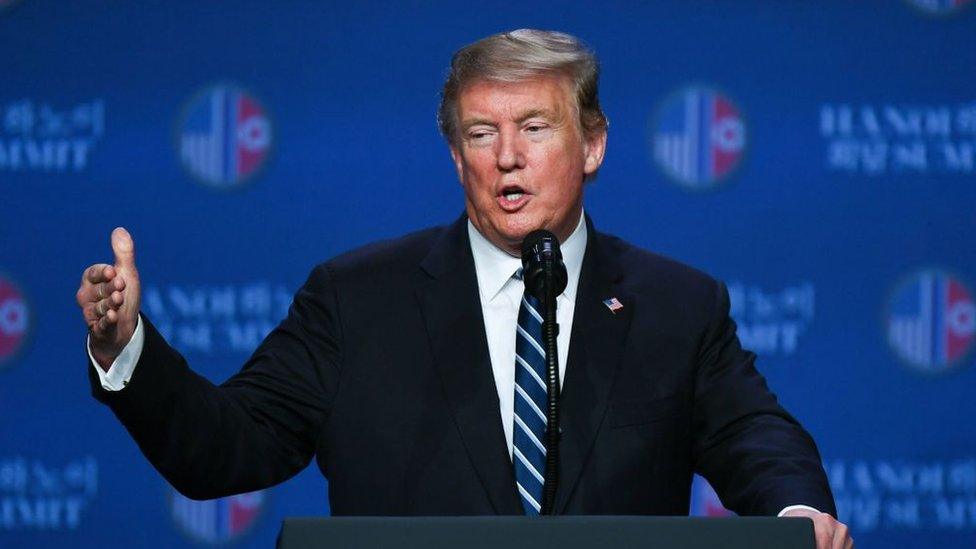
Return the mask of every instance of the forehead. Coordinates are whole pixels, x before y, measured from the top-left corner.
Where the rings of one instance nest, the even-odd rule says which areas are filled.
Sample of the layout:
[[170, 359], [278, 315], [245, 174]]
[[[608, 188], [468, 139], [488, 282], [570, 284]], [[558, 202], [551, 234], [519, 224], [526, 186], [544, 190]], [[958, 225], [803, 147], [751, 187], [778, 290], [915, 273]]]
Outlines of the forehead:
[[458, 114], [460, 121], [472, 117], [509, 117], [514, 118], [528, 111], [548, 111], [558, 115], [566, 112], [571, 109], [570, 84], [568, 78], [559, 76], [541, 76], [536, 78], [514, 82], [502, 82], [487, 80], [478, 80], [463, 87], [458, 96]]

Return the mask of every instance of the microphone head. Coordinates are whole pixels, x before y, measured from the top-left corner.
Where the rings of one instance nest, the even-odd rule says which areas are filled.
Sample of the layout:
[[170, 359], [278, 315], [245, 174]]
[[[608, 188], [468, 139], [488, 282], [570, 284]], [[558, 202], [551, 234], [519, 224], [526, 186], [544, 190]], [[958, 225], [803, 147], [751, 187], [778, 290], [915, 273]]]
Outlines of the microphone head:
[[558, 240], [552, 232], [544, 229], [538, 229], [529, 233], [524, 239], [521, 246], [523, 262], [527, 256], [535, 251], [541, 252], [544, 250], [548, 251], [554, 249], [555, 253], [560, 253]]
[[553, 297], [560, 295], [564, 290], [567, 284], [568, 278], [565, 266], [563, 262], [558, 240], [550, 231], [540, 229], [529, 233], [522, 242], [522, 252], [523, 278], [527, 291], [538, 299], [543, 300], [546, 292], [546, 269], [550, 269], [552, 273], [552, 284], [551, 293]]

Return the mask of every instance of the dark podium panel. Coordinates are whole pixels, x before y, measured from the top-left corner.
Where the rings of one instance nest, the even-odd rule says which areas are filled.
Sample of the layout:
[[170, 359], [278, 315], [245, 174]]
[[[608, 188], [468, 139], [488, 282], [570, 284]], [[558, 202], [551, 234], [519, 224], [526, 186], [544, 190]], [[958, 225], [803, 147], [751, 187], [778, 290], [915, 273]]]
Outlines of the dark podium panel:
[[726, 518], [575, 516], [551, 517], [379, 517], [288, 518], [284, 521], [277, 545], [282, 549], [328, 548], [399, 548], [519, 549], [628, 548], [632, 547], [693, 549], [700, 548], [772, 548], [811, 549], [815, 548], [813, 524], [810, 519], [760, 517]]

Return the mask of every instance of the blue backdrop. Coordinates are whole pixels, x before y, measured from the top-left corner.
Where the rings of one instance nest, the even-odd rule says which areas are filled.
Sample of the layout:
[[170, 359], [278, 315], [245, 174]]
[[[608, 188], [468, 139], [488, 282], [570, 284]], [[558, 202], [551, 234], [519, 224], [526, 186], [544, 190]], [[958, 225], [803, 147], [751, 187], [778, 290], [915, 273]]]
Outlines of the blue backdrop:
[[[602, 59], [601, 100], [611, 121], [608, 153], [599, 177], [587, 190], [586, 207], [599, 229], [701, 268], [728, 282], [742, 341], [760, 354], [760, 367], [787, 407], [804, 422], [819, 443], [843, 520], [851, 526], [859, 547], [972, 546], [976, 536], [976, 442], [973, 353], [976, 276], [976, 7], [959, 0], [587, 3], [466, 2], [351, 5], [336, 2], [78, 2], [0, 1], [0, 546], [175, 546], [227, 542], [255, 548], [270, 546], [283, 516], [328, 513], [325, 482], [314, 468], [273, 490], [214, 502], [192, 503], [174, 495], [110, 413], [89, 396], [81, 318], [73, 297], [84, 266], [111, 259], [108, 233], [121, 224], [133, 233], [144, 287], [144, 309], [198, 371], [218, 382], [233, 373], [283, 312], [312, 265], [363, 243], [455, 219], [464, 200], [434, 118], [440, 85], [453, 50], [487, 34], [525, 26], [563, 30], [584, 38]], [[724, 513], [706, 484], [695, 484], [694, 514]]]

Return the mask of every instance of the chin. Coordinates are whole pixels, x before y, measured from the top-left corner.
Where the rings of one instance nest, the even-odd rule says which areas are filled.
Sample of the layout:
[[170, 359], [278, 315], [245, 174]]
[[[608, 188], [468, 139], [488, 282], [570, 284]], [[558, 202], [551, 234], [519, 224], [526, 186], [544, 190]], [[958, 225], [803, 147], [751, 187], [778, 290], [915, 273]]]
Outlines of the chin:
[[517, 255], [521, 254], [521, 244], [525, 237], [530, 231], [526, 231], [498, 230], [501, 228], [495, 227], [495, 238], [487, 238], [497, 246], [510, 254]]
[[529, 233], [538, 228], [533, 226], [520, 226], [518, 227], [514, 227], [508, 228], [501, 233], [505, 240], [514, 244], [521, 244], [521, 243]]
[[516, 238], [520, 241], [531, 232], [537, 229], [544, 228], [545, 221], [536, 217], [519, 212], [510, 216], [503, 225], [504, 229], [504, 235]]

